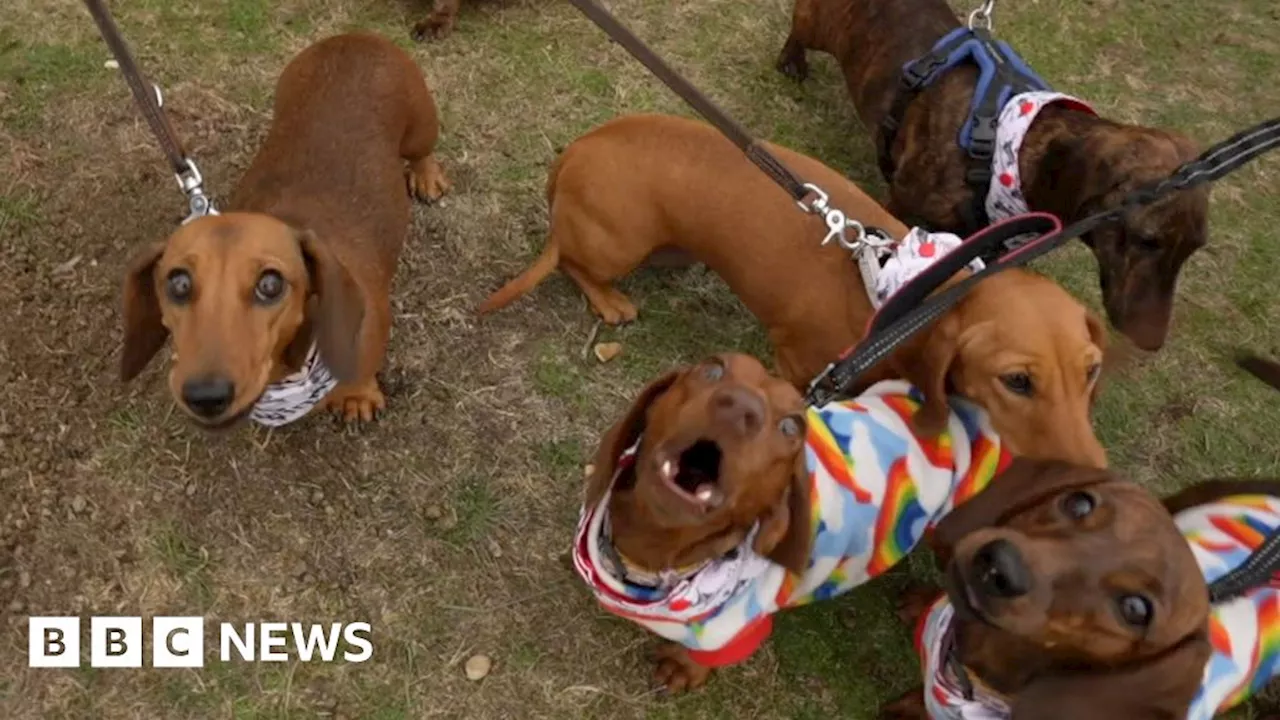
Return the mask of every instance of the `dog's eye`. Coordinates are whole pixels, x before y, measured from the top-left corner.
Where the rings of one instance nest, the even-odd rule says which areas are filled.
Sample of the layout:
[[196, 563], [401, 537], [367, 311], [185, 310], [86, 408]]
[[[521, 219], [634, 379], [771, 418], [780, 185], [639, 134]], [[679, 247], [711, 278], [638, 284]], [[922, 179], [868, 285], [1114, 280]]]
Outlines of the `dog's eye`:
[[1026, 397], [1031, 397], [1034, 392], [1033, 384], [1031, 376], [1027, 373], [1023, 372], [1017, 372], [1000, 376], [1000, 380], [1010, 392]]
[[1090, 365], [1087, 371], [1087, 381], [1091, 383], [1097, 380], [1100, 374], [1102, 364], [1098, 363]]
[[793, 416], [789, 416], [783, 418], [779, 423], [779, 431], [784, 435], [788, 437], [798, 437], [801, 433], [803, 428], [802, 423], [799, 419]]
[[1132, 244], [1141, 251], [1149, 253], [1155, 253], [1162, 250], [1162, 246], [1159, 238], [1152, 236], [1141, 235], [1132, 238]]
[[725, 370], [724, 366], [717, 360], [706, 365], [703, 371], [703, 376], [708, 380], [713, 381], [717, 381], [723, 378]]
[[1134, 628], [1145, 629], [1151, 624], [1154, 611], [1152, 604], [1147, 598], [1140, 595], [1122, 595], [1117, 600], [1117, 605], [1120, 616], [1124, 622]]
[[1096, 506], [1096, 500], [1091, 494], [1084, 492], [1074, 492], [1065, 496], [1061, 502], [1062, 511], [1069, 517], [1074, 520], [1080, 520], [1092, 513]]
[[277, 272], [273, 270], [265, 270], [258, 280], [255, 290], [255, 297], [259, 302], [264, 304], [273, 302], [281, 296], [285, 287], [285, 283], [281, 275]]
[[168, 296], [171, 301], [177, 304], [185, 303], [190, 297], [193, 283], [190, 275], [186, 270], [178, 269], [174, 269], [168, 275], [166, 281], [166, 291]]

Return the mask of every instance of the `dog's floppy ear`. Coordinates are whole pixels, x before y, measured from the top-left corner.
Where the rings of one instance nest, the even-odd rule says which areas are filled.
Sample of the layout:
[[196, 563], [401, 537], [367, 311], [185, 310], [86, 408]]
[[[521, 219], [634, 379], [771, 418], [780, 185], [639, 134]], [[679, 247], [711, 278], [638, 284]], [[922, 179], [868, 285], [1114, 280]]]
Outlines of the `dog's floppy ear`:
[[935, 530], [931, 543], [940, 565], [949, 562], [952, 548], [968, 535], [978, 530], [999, 525], [1008, 516], [1069, 488], [1087, 486], [1106, 481], [1110, 477], [1105, 470], [1087, 468], [1056, 460], [1035, 460], [1018, 456], [1012, 460], [1005, 471], [996, 476], [986, 488], [954, 509], [944, 517]]
[[608, 430], [601, 439], [593, 461], [594, 471], [588, 479], [585, 494], [585, 504], [589, 507], [596, 505], [608, 490], [615, 473], [619, 456], [636, 441], [644, 430], [646, 414], [650, 405], [673, 385], [682, 371], [672, 371], [653, 381], [641, 391], [624, 416]]
[[365, 300], [363, 293], [349, 272], [317, 236], [311, 230], [297, 230], [297, 239], [310, 276], [311, 290], [316, 298], [315, 318], [312, 324], [320, 354], [325, 364], [339, 381], [350, 382], [359, 378], [360, 338], [364, 318]]
[[925, 438], [935, 437], [945, 430], [952, 411], [948, 403], [947, 383], [950, 370], [959, 350], [959, 319], [952, 314], [947, 314], [931, 328], [925, 329], [894, 354], [892, 364], [901, 375], [924, 394], [924, 403], [912, 419], [912, 429], [918, 435]]
[[763, 518], [753, 548], [759, 554], [797, 574], [802, 574], [808, 569], [812, 539], [811, 498], [811, 482], [803, 449], [798, 455], [790, 482], [782, 498]]
[[155, 267], [166, 246], [166, 242], [157, 242], [141, 249], [131, 260], [126, 271], [122, 292], [123, 345], [120, 370], [122, 380], [126, 382], [137, 376], [146, 366], [163, 345], [169, 334], [162, 322], [162, 314], [157, 295], [154, 274]]
[[1185, 717], [1200, 687], [1205, 666], [1213, 652], [1205, 631], [1197, 631], [1160, 655], [1128, 666], [1061, 675], [1047, 673], [1019, 691], [1012, 710], [1012, 720], [1075, 720], [1082, 717], [1097, 720], [1160, 720]]
[[[1086, 324], [1092, 343], [1102, 351], [1104, 362], [1109, 345], [1109, 336], [1105, 324], [1095, 315], [1091, 312], [1086, 312]], [[1090, 408], [1092, 409], [1100, 390], [1103, 380], [1101, 372], [1094, 382], [1090, 392]]]

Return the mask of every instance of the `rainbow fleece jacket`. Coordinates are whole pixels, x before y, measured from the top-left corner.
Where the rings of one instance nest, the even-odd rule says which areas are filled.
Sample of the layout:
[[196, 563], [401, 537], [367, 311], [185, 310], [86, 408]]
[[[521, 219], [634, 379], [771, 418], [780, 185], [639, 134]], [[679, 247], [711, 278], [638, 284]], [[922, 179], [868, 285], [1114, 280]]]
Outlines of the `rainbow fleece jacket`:
[[693, 661], [712, 667], [740, 662], [750, 656], [770, 634], [774, 612], [838, 595], [887, 571], [900, 561], [949, 510], [982, 490], [1010, 460], [982, 409], [956, 398], [946, 432], [924, 441], [911, 431], [910, 421], [921, 405], [919, 393], [903, 380], [879, 382], [858, 398], [808, 410], [805, 456], [811, 486], [812, 548], [807, 571], [798, 576], [752, 551], [754, 530], [735, 551], [713, 561], [667, 588], [643, 587], [626, 582], [614, 569], [608, 535], [608, 493], [597, 506], [582, 508], [573, 554], [576, 570], [608, 611], [636, 622], [663, 637], [686, 646]]
[[[1209, 637], [1213, 652], [1205, 668], [1201, 684], [1187, 714], [1187, 720], [1208, 720], [1244, 702], [1280, 673], [1280, 591], [1274, 578], [1271, 583], [1210, 608]], [[1212, 583], [1241, 565], [1280, 524], [1280, 498], [1256, 495], [1244, 495], [1222, 498], [1206, 505], [1184, 509], [1173, 520], [1189, 543], [1207, 583]], [[973, 696], [966, 698], [959, 682], [944, 659], [952, 636], [953, 608], [944, 594], [922, 618], [915, 637], [924, 672], [926, 704], [931, 720], [1001, 720], [1012, 715], [1007, 701], [978, 685]]]

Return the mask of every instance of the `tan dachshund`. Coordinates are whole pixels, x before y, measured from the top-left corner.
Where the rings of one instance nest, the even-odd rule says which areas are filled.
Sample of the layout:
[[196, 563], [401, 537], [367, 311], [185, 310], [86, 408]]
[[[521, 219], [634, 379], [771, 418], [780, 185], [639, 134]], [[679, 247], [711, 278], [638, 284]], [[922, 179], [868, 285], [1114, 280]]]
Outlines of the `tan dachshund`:
[[666, 638], [659, 649], [655, 680], [672, 692], [695, 688], [706, 682], [713, 669], [745, 660], [767, 639], [775, 613], [843, 593], [890, 570], [948, 513], [970, 501], [1011, 460], [980, 408], [961, 400], [948, 404], [943, 433], [933, 440], [914, 434], [911, 419], [922, 408], [909, 384], [898, 379], [876, 383], [855, 399], [807, 409], [798, 391], [748, 355], [724, 354], [664, 375], [649, 384], [599, 442], [572, 556], [575, 568], [603, 607]]
[[[1163, 178], [1199, 153], [1195, 142], [1174, 132], [1102, 119], [1069, 104], [1046, 105], [1027, 130], [1015, 163], [1020, 169], [1022, 193], [1030, 209], [1057, 214], [1066, 224], [1114, 205], [1131, 190]], [[778, 69], [799, 81], [807, 75], [806, 49], [830, 53], [840, 65], [857, 115], [880, 148], [882, 124], [896, 97], [904, 65], [926, 54], [945, 35], [961, 24], [946, 0], [795, 0], [791, 31], [778, 59]], [[1159, 350], [1167, 337], [1178, 275], [1186, 260], [1208, 240], [1208, 189], [1181, 193], [1130, 215], [1122, 222], [1104, 226], [1082, 237], [1096, 256], [1105, 308], [1112, 324], [1144, 350]], [[972, 203], [974, 194], [966, 180], [967, 156], [957, 143], [957, 135], [968, 114], [978, 72], [970, 65], [948, 71], [909, 102], [890, 153], [892, 166], [887, 209], [905, 221], [960, 234], [971, 232], [961, 209]]]
[[315, 354], [337, 383], [322, 402], [348, 420], [369, 421], [386, 406], [376, 376], [383, 364], [391, 323], [389, 296], [398, 258], [410, 223], [410, 193], [422, 199], [439, 199], [450, 187], [432, 153], [439, 133], [436, 107], [419, 68], [408, 55], [384, 39], [368, 34], [348, 34], [324, 40], [305, 49], [285, 68], [278, 83], [271, 130], [222, 215], [195, 219], [164, 241], [146, 247], [130, 262], [123, 288], [124, 339], [120, 373], [126, 382], [141, 372], [172, 334], [174, 355], [168, 386], [181, 407], [202, 426], [224, 427], [251, 413], [267, 386], [295, 373]]
[[[658, 252], [683, 252], [713, 269], [767, 328], [781, 376], [800, 388], [862, 336], [874, 310], [859, 272], [846, 250], [819, 244], [827, 231], [821, 219], [804, 213], [776, 185], [708, 124], [671, 116], [637, 115], [611, 121], [572, 143], [557, 160], [548, 182], [551, 223], [548, 245], [533, 265], [481, 304], [480, 313], [500, 309], [528, 291], [559, 267], [582, 289], [594, 311], [610, 324], [634, 320], [638, 311], [612, 284]], [[931, 330], [866, 380], [906, 376], [925, 392], [930, 407], [917, 418], [922, 434], [938, 433], [947, 414], [945, 397], [950, 389], [988, 409], [1012, 452], [1105, 466], [1105, 453], [1093, 434], [1089, 416], [1106, 339], [1105, 328], [1086, 308], [1050, 280], [1023, 270], [1008, 270], [983, 281]], [[818, 161], [775, 145], [768, 146], [794, 173], [830, 192], [833, 204], [854, 219], [901, 239], [909, 230], [843, 176]]]

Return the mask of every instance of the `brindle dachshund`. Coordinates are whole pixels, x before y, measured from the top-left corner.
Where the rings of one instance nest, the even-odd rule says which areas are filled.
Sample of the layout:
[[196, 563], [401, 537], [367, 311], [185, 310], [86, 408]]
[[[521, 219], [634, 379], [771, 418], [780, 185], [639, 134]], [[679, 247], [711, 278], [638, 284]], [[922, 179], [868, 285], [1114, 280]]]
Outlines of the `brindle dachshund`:
[[371, 420], [386, 403], [375, 376], [383, 364], [391, 323], [389, 294], [397, 262], [410, 222], [410, 193], [422, 199], [437, 199], [450, 187], [432, 153], [438, 136], [437, 108], [414, 59], [382, 37], [354, 33], [323, 40], [304, 50], [285, 68], [278, 83], [271, 131], [222, 215], [195, 219], [165, 240], [142, 249], [130, 263], [123, 287], [124, 338], [120, 372], [126, 382], [141, 372], [172, 333], [174, 353], [168, 388], [188, 415], [206, 427], [226, 427], [250, 412], [268, 385], [300, 369], [314, 346], [338, 384], [323, 402], [349, 420]]
[[[1135, 188], [1163, 178], [1199, 152], [1194, 142], [1176, 133], [1106, 120], [1060, 103], [1042, 109], [1024, 138], [1019, 159], [1023, 191], [1030, 209], [1055, 213], [1068, 223], [1113, 205]], [[795, 0], [792, 29], [777, 63], [782, 72], [799, 81], [807, 77], [806, 49], [828, 52], [840, 62], [856, 112], [878, 144], [882, 119], [889, 111], [905, 64], [927, 53], [939, 39], [960, 24], [945, 0]], [[1105, 307], [1111, 323], [1144, 350], [1158, 350], [1166, 340], [1178, 274], [1185, 261], [1207, 241], [1208, 190], [1198, 189], [1176, 195], [1083, 236], [1097, 258]], [[964, 234], [977, 229], [964, 227], [962, 208], [972, 202], [972, 191], [966, 181], [966, 154], [957, 144], [956, 135], [968, 112], [978, 71], [964, 65], [946, 73], [909, 103], [892, 150], [892, 173], [887, 210], [910, 224]]]

